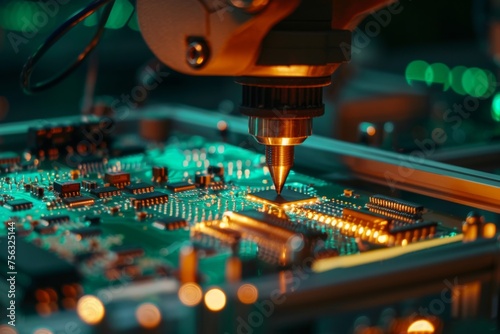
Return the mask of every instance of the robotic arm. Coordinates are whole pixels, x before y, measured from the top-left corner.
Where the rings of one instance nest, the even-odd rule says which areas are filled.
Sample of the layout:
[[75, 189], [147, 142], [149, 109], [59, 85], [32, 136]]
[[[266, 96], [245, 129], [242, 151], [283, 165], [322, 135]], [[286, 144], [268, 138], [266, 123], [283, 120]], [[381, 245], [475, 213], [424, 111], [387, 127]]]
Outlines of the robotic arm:
[[300, 144], [312, 134], [312, 118], [323, 115], [322, 87], [331, 84], [331, 75], [342, 63], [350, 60], [351, 30], [368, 14], [395, 0], [360, 0], [356, 1], [320, 0], [137, 0], [137, 9], [140, 27], [145, 41], [158, 58], [170, 67], [185, 74], [235, 76], [243, 89], [241, 113], [249, 117], [249, 132], [260, 143], [266, 146], [266, 161], [278, 195], [280, 195], [294, 160], [294, 146]]

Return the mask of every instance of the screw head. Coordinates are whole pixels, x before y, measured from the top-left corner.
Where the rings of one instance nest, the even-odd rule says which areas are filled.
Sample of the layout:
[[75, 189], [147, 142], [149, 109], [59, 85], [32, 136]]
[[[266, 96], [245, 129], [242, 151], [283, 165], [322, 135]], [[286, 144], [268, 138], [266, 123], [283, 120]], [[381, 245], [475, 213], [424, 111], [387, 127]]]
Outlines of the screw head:
[[206, 64], [209, 54], [209, 49], [207, 44], [204, 41], [198, 40], [197, 41], [193, 41], [189, 43], [186, 51], [186, 59], [189, 65], [193, 68], [199, 68]]

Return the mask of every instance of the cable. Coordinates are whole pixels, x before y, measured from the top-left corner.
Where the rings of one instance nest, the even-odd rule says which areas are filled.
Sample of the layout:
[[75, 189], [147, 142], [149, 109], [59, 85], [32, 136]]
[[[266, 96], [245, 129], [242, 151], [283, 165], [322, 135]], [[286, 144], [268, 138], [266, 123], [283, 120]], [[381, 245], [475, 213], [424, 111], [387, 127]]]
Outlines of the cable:
[[[77, 13], [65, 22], [51, 34], [27, 61], [23, 67], [21, 74], [21, 85], [25, 93], [30, 94], [42, 91], [55, 85], [62, 81], [78, 67], [95, 48], [99, 42], [104, 31], [105, 26], [111, 11], [114, 0], [95, 0], [86, 7]], [[100, 19], [97, 31], [92, 39], [71, 65], [63, 71], [53, 77], [35, 84], [31, 85], [31, 76], [34, 69], [42, 56], [61, 38], [83, 20], [94, 13], [107, 3]]]

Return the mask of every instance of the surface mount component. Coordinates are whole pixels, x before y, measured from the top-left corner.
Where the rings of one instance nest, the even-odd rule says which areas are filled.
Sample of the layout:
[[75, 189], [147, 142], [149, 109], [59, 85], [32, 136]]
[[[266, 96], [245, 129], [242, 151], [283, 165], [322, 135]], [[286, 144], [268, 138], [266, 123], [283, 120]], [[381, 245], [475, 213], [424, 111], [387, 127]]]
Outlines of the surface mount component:
[[242, 237], [253, 241], [259, 245], [259, 257], [267, 262], [275, 263], [281, 266], [288, 266], [294, 263], [299, 263], [307, 257], [312, 255], [312, 250], [314, 246], [318, 241], [326, 239], [326, 234], [309, 228], [305, 225], [293, 223], [287, 219], [281, 218], [268, 213], [251, 210], [236, 212], [227, 212], [224, 216], [224, 222], [228, 224], [230, 228], [241, 233]]
[[298, 205], [313, 204], [317, 199], [316, 197], [307, 195], [302, 193], [287, 189], [285, 189], [279, 194], [272, 190], [269, 190], [253, 193], [248, 194], [247, 197], [249, 200], [275, 206], [280, 206], [291, 205], [289, 206]]
[[22, 199], [19, 199], [15, 200], [10, 200], [5, 202], [4, 207], [12, 211], [16, 211], [27, 210], [31, 209], [33, 207], [33, 203], [29, 201]]
[[184, 218], [180, 217], [170, 216], [168, 217], [163, 217], [159, 218], [154, 221], [153, 226], [163, 230], [176, 230], [181, 229], [189, 225], [187, 222]]
[[104, 177], [104, 181], [112, 186], [119, 188], [123, 188], [128, 185], [130, 184], [130, 173], [124, 172], [107, 172]]
[[60, 197], [70, 197], [79, 196], [80, 194], [80, 184], [79, 182], [67, 181], [66, 182], [60, 181], [54, 181], [53, 184], [53, 188], [55, 192], [59, 194]]
[[130, 202], [133, 207], [137, 209], [139, 209], [143, 207], [158, 205], [168, 202], [168, 195], [161, 192], [155, 191], [153, 192], [147, 193], [135, 195], [135, 196], [130, 198]]
[[105, 187], [97, 188], [90, 190], [91, 194], [96, 196], [99, 198], [111, 197], [118, 196], [121, 194], [121, 190], [116, 187], [110, 186], [109, 187]]
[[191, 190], [196, 189], [196, 185], [186, 182], [177, 182], [173, 183], [167, 183], [167, 188], [172, 191], [175, 192], [179, 192]]
[[154, 187], [151, 185], [144, 183], [140, 182], [142, 183], [135, 183], [124, 187], [124, 190], [128, 192], [133, 194], [137, 194], [146, 193], [154, 191]]
[[72, 197], [66, 198], [62, 201], [71, 208], [86, 206], [90, 206], [95, 204], [95, 202], [94, 198], [87, 196], [75, 196], [77, 197]]

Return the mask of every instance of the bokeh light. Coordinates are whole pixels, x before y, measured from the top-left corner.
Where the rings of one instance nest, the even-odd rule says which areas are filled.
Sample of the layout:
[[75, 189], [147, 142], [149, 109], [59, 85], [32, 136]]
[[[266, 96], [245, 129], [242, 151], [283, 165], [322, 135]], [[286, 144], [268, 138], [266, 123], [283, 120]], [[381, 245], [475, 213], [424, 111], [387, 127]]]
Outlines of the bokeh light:
[[408, 64], [406, 69], [405, 76], [407, 81], [411, 86], [414, 81], [419, 81], [427, 83], [429, 86], [433, 82], [434, 76], [433, 70], [428, 63], [422, 60], [415, 60]]
[[427, 70], [432, 72], [432, 83], [438, 84], [442, 84], [443, 86], [443, 91], [447, 91], [449, 89], [450, 85], [450, 79], [449, 81], [450, 74], [450, 70], [448, 66], [442, 63], [435, 63], [431, 65], [430, 64], [429, 68]]
[[90, 295], [86, 295], [79, 299], [77, 306], [77, 313], [81, 320], [90, 325], [94, 325], [100, 323], [104, 317], [105, 313], [105, 309], [103, 304], [97, 297]]
[[193, 306], [197, 305], [201, 302], [202, 298], [202, 291], [200, 287], [196, 284], [194, 283], [187, 283], [183, 285], [182, 285], [179, 290], [178, 292], [178, 296], [180, 300], [184, 305], [189, 306]]
[[237, 292], [237, 296], [240, 302], [244, 304], [252, 304], [256, 302], [258, 298], [258, 291], [256, 287], [254, 285], [250, 284], [244, 284], [239, 287], [239, 288]]
[[204, 299], [205, 303], [205, 304], [209, 310], [214, 311], [214, 312], [222, 310], [225, 306], [226, 302], [226, 298], [225, 293], [221, 290], [217, 288], [213, 288], [206, 292]]
[[152, 329], [158, 327], [162, 319], [161, 314], [157, 306], [151, 303], [143, 303], [137, 308], [136, 313], [136, 318], [141, 327], [148, 329]]
[[415, 321], [409, 325], [407, 332], [408, 334], [427, 333], [434, 333], [435, 329], [433, 324], [427, 320], [423, 319]]
[[500, 93], [497, 93], [494, 97], [492, 102], [491, 113], [492, 117], [494, 121], [500, 122]]

